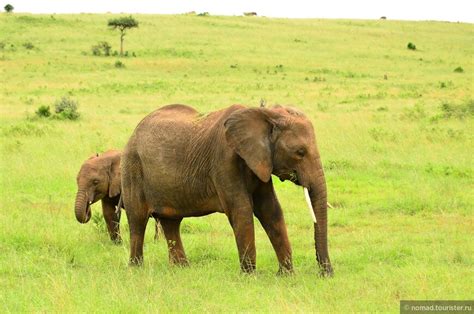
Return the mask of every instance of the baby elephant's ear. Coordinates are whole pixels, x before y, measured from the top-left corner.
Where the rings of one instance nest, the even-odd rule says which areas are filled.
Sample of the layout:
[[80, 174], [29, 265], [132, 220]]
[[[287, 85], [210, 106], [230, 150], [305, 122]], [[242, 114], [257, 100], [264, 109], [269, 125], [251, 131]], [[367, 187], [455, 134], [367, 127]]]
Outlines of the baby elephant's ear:
[[121, 186], [121, 178], [120, 161], [120, 157], [113, 159], [111, 165], [109, 173], [109, 197], [111, 198], [116, 196], [120, 194]]
[[238, 110], [231, 114], [224, 124], [225, 128], [225, 135], [228, 143], [241, 158], [245, 161], [247, 165], [262, 182], [269, 182], [273, 168], [270, 143], [270, 135], [272, 128], [264, 111], [264, 108], [250, 108]]

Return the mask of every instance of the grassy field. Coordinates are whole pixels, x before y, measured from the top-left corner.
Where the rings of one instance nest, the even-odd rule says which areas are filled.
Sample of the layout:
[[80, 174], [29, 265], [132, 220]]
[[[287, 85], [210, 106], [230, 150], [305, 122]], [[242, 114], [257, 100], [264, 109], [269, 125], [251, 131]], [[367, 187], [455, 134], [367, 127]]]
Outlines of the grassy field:
[[[474, 246], [473, 115], [474, 107], [473, 84], [474, 24], [434, 22], [269, 19], [265, 18], [136, 15], [141, 27], [130, 31], [125, 40], [125, 49], [137, 57], [92, 56], [91, 46], [106, 40], [118, 51], [120, 35], [105, 26], [114, 15], [0, 15], [0, 312], [107, 312], [247, 312], [340, 312], [367, 311], [398, 312], [400, 299], [469, 299], [474, 295], [473, 274]], [[327, 176], [330, 209], [329, 246], [336, 277], [327, 280], [317, 277], [312, 225], [299, 187], [277, 181], [277, 192], [284, 209], [294, 256], [295, 276], [278, 277], [276, 256], [262, 228], [257, 222], [257, 274], [250, 276], [240, 274], [233, 233], [224, 215], [217, 214], [183, 221], [182, 236], [191, 266], [183, 269], [169, 266], [165, 241], [153, 242], [152, 220], [147, 231], [144, 268], [128, 268], [128, 228], [123, 218], [124, 245], [112, 245], [100, 220], [100, 204], [93, 205], [95, 220], [81, 226], [74, 218], [75, 177], [82, 162], [94, 152], [123, 147], [137, 123], [149, 112], [166, 103], [186, 103], [205, 113], [236, 103], [258, 106], [262, 98], [269, 104], [291, 104], [306, 112], [314, 123]], [[35, 117], [35, 112], [41, 105], [51, 106], [64, 95], [79, 102], [80, 119], [76, 121]], [[407, 50], [408, 41], [415, 43], [417, 50]], [[119, 59], [126, 67], [114, 66]]]

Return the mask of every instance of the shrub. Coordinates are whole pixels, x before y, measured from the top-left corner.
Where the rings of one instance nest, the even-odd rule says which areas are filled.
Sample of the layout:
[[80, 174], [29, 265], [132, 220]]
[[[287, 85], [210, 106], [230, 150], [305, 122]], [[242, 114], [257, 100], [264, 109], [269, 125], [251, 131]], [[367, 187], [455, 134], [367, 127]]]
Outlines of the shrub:
[[96, 45], [91, 47], [92, 53], [95, 56], [99, 56], [101, 55], [101, 51], [99, 47]]
[[460, 66], [459, 66], [453, 70], [455, 71], [453, 72], [458, 73], [463, 73], [464, 71], [464, 69]]
[[4, 49], [6, 45], [6, 43], [4, 42], [0, 42], [0, 50], [4, 50]]
[[446, 102], [444, 103], [442, 103], [440, 107], [441, 111], [442, 111], [445, 118], [449, 118], [453, 115], [454, 109], [454, 107], [450, 104]]
[[37, 116], [43, 118], [43, 117], [46, 118], [50, 116], [51, 116], [50, 107], [45, 105], [43, 105], [39, 107], [35, 113]]
[[103, 51], [105, 56], [110, 56], [111, 46], [108, 42], [104, 41], [100, 42], [99, 44], [101, 47]]
[[111, 52], [111, 46], [108, 42], [104, 41], [100, 41], [95, 45], [91, 47], [92, 53], [93, 55], [98, 56], [102, 55], [103, 54], [105, 56], [110, 56]]
[[115, 67], [118, 68], [125, 68], [125, 64], [123, 63], [119, 60], [118, 59], [115, 63]]
[[62, 97], [60, 100], [55, 103], [55, 112], [57, 117], [61, 119], [75, 120], [79, 118], [80, 114], [77, 111], [78, 103], [68, 97]]
[[416, 45], [414, 43], [410, 42], [407, 44], [407, 48], [410, 50], [416, 50]]
[[23, 47], [29, 50], [34, 49], [34, 45], [30, 42], [25, 42], [24, 44], [23, 42]]
[[456, 105], [447, 102], [443, 102], [440, 107], [442, 114], [442, 116], [446, 119], [452, 118], [454, 117], [460, 119], [462, 119], [474, 115], [474, 100], [472, 99], [470, 100], [469, 100], [463, 104]]
[[209, 16], [210, 15], [209, 12], [204, 12], [197, 14], [197, 16]]

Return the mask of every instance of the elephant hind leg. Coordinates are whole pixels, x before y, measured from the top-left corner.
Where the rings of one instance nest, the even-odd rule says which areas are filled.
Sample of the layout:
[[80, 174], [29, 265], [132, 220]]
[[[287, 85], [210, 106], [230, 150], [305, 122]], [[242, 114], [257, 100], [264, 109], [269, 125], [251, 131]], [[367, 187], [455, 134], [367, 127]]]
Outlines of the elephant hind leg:
[[169, 253], [169, 259], [170, 263], [175, 264], [182, 266], [187, 266], [188, 262], [184, 250], [180, 235], [180, 230], [179, 230], [182, 219], [160, 219], [161, 225], [167, 242]]
[[130, 228], [130, 265], [143, 265], [143, 254], [144, 238], [148, 217], [146, 216], [128, 215], [127, 214]]
[[131, 185], [123, 184], [123, 198], [130, 230], [130, 259], [129, 261], [130, 265], [139, 265], [143, 264], [143, 251], [144, 239], [147, 222], [149, 217], [148, 208], [144, 195], [141, 191], [141, 187], [136, 185]]

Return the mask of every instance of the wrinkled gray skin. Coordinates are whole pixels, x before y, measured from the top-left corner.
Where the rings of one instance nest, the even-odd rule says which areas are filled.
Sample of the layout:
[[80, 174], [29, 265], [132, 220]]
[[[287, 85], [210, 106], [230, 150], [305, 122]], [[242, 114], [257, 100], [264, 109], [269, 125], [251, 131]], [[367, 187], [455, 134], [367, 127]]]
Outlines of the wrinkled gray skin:
[[[75, 202], [75, 216], [79, 223], [87, 223], [91, 217], [91, 207], [90, 205], [100, 200], [102, 204], [103, 214], [111, 240], [116, 243], [121, 243], [120, 228], [119, 229], [121, 211], [116, 211], [119, 202], [121, 185], [120, 166], [121, 152], [116, 150], [110, 150], [100, 155], [98, 154], [92, 156], [84, 162], [77, 176], [77, 183], [78, 189]], [[157, 221], [155, 238], [156, 240], [160, 233], [158, 219]]]
[[293, 272], [292, 252], [281, 207], [275, 193], [271, 175], [276, 175], [282, 180], [288, 180], [307, 189], [315, 218], [314, 229], [316, 256], [323, 276], [331, 276], [333, 272], [328, 252], [327, 239], [327, 195], [325, 178], [312, 124], [304, 114], [292, 108], [277, 106], [270, 108], [248, 108], [236, 105], [202, 116], [193, 108], [183, 105], [169, 105], [152, 112], [139, 123], [122, 154], [122, 184], [123, 198], [130, 229], [130, 264], [139, 266], [143, 261], [143, 242], [147, 219], [151, 215], [159, 218], [168, 244], [170, 262], [185, 265], [187, 260], [180, 236], [180, 223], [184, 217], [200, 216], [218, 212], [226, 214], [234, 232], [242, 272], [254, 272], [256, 265], [256, 255], [254, 225], [254, 215], [260, 221], [272, 244], [279, 262], [279, 273]]

